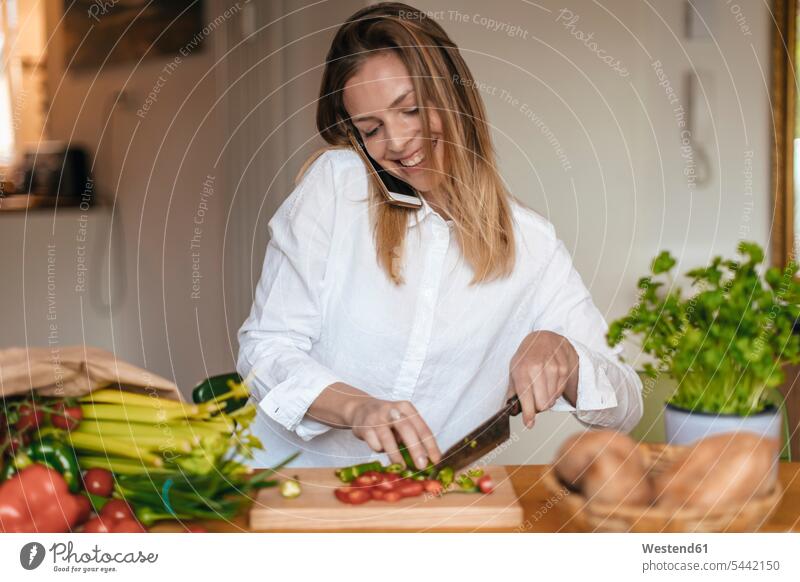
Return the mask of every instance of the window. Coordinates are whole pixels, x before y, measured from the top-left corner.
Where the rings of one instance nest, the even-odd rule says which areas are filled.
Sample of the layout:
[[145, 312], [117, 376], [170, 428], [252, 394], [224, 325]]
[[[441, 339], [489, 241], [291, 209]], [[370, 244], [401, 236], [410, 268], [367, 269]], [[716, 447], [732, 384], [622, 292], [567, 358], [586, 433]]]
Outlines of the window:
[[16, 127], [13, 104], [12, 66], [11, 50], [13, 45], [14, 33], [16, 26], [16, 0], [7, 0], [0, 3], [0, 63], [3, 63], [0, 67], [0, 167], [8, 167], [15, 157], [15, 145]]

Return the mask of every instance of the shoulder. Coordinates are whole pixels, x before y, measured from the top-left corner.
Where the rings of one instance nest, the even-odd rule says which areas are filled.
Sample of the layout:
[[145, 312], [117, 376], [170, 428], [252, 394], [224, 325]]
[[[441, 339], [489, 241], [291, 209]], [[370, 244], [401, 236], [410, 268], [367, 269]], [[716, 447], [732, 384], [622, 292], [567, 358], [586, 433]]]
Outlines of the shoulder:
[[554, 225], [543, 216], [513, 197], [510, 203], [519, 244], [524, 245], [524, 250], [541, 256], [542, 252], [550, 255], [559, 241]]
[[366, 176], [366, 169], [358, 154], [350, 148], [340, 147], [327, 147], [314, 153], [304, 162], [295, 180], [297, 185], [310, 180], [324, 178], [335, 181], [345, 176], [360, 172]]
[[360, 172], [366, 176], [366, 171], [358, 154], [350, 149], [340, 148], [326, 148], [311, 155], [303, 164], [295, 179], [294, 187], [278, 208], [269, 222], [270, 229], [274, 232], [283, 228], [298, 229], [321, 229], [329, 233], [333, 231], [334, 224], [349, 207], [348, 201], [362, 197], [366, 189], [366, 179], [360, 181], [352, 178]]

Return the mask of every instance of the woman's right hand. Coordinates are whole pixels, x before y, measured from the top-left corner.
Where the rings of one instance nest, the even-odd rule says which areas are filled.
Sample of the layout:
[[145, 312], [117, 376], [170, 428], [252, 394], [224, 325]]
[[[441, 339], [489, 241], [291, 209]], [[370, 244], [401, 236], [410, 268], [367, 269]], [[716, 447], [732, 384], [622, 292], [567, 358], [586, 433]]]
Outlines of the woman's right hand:
[[424, 469], [430, 461], [436, 464], [442, 457], [432, 432], [414, 406], [409, 401], [389, 401], [368, 397], [359, 399], [353, 405], [348, 416], [350, 417], [349, 423], [354, 436], [366, 442], [375, 452], [385, 452], [393, 463], [405, 464], [400, 452], [398, 441], [405, 445], [418, 469]]

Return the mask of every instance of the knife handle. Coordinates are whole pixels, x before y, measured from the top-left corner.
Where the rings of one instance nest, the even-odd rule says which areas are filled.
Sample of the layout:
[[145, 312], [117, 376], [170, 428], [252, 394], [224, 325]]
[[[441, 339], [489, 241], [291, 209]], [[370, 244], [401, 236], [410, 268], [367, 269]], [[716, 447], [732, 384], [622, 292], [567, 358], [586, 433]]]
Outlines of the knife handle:
[[509, 411], [509, 416], [516, 416], [520, 414], [522, 410], [521, 404], [517, 395], [515, 395], [507, 400], [506, 407]]

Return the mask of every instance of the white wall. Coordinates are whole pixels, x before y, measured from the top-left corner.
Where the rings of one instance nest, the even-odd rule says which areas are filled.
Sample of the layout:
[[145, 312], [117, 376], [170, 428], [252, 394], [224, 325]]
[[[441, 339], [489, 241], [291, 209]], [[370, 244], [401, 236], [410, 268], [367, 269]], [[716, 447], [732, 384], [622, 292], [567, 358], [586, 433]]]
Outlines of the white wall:
[[[222, 168], [214, 168], [222, 132], [222, 116], [214, 106], [217, 92], [216, 44], [221, 28], [208, 37], [204, 50], [183, 58], [179, 66], [165, 76], [163, 68], [173, 57], [103, 67], [98, 71], [65, 72], [60, 23], [62, 2], [47, 2], [49, 88], [53, 98], [46, 120], [50, 138], [86, 146], [93, 156], [96, 188], [107, 208], [89, 211], [88, 234], [93, 246], [87, 277], [92, 291], [74, 292], [79, 245], [75, 236], [80, 213], [60, 210], [55, 220], [52, 211], [0, 217], [0, 241], [3, 265], [2, 345], [40, 345], [47, 340], [46, 291], [41, 285], [47, 273], [47, 244], [54, 243], [58, 264], [55, 287], [60, 335], [56, 346], [82, 342], [111, 349], [119, 356], [176, 381], [185, 392], [210, 373], [232, 370], [234, 361], [225, 332], [221, 284], [222, 225], [227, 205]], [[207, 202], [199, 247], [200, 295], [192, 299], [193, 256], [190, 244], [203, 195], [203, 184], [209, 174], [216, 175], [215, 193]], [[151, 108], [141, 117], [136, 115], [161, 74], [166, 80]], [[221, 12], [217, 2], [207, 2], [206, 20], [210, 22]], [[127, 98], [110, 114], [116, 93], [125, 90]], [[111, 226], [112, 203], [117, 221]], [[29, 311], [21, 310], [25, 298]], [[112, 278], [106, 269], [110, 262]]]
[[[477, 81], [485, 84], [483, 94], [493, 129], [503, 175], [513, 193], [554, 222], [597, 304], [610, 320], [623, 314], [635, 301], [635, 281], [647, 271], [650, 259], [664, 248], [683, 258], [681, 270], [707, 261], [715, 253], [732, 254], [741, 235], [767, 246], [771, 206], [769, 190], [769, 117], [768, 84], [761, 75], [769, 75], [769, 15], [765, 2], [746, 0], [737, 3], [751, 34], [744, 34], [726, 4], [719, 2], [709, 23], [713, 38], [688, 41], [684, 36], [685, 2], [677, 0], [655, 2], [550, 0], [534, 3], [519, 1], [500, 2], [421, 0], [413, 4], [436, 18], [460, 47]], [[684, 170], [693, 167], [682, 158], [680, 127], [652, 63], [658, 60], [677, 95], [684, 97], [684, 75], [693, 68], [712, 72], [714, 81], [703, 87], [709, 98], [707, 145], [713, 176], [708, 185], [692, 190]], [[580, 427], [567, 415], [547, 413], [529, 433], [517, 425], [519, 440], [498, 459], [504, 462], [547, 462], [564, 436]], [[613, 70], [575, 35], [592, 33], [598, 49], [620, 60], [629, 73], [626, 77]], [[535, 113], [554, 134], [570, 166], [566, 170], [549, 139], [531, 117]], [[746, 190], [745, 151], [752, 151], [752, 190]], [[567, 29], [568, 15], [559, 11], [568, 9], [579, 18]], [[500, 22], [494, 31], [483, 18]]]

